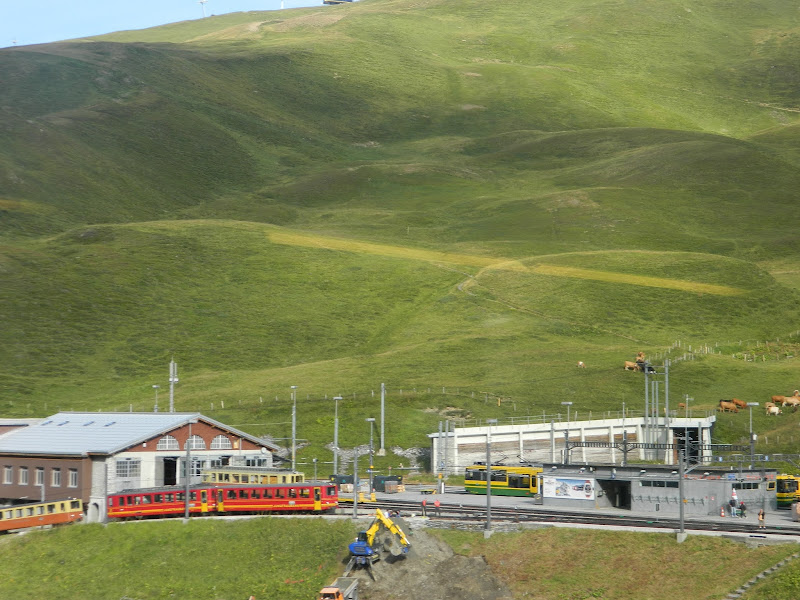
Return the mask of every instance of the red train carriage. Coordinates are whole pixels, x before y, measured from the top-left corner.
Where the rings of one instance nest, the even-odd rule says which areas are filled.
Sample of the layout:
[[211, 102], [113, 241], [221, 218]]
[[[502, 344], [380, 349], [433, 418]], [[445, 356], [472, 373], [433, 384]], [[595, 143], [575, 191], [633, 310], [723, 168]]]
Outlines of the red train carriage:
[[70, 499], [66, 500], [11, 506], [0, 509], [0, 532], [7, 532], [13, 530], [35, 527], [49, 526], [81, 520], [84, 515], [81, 501], [77, 499]]
[[[189, 510], [191, 515], [202, 514], [292, 512], [302, 512], [319, 513], [334, 509], [338, 506], [338, 491], [335, 485], [315, 485], [305, 483], [299, 484], [219, 486], [213, 485], [199, 485], [190, 487]], [[186, 514], [185, 491], [175, 487], [122, 492], [108, 496], [108, 514], [110, 518], [175, 516]]]

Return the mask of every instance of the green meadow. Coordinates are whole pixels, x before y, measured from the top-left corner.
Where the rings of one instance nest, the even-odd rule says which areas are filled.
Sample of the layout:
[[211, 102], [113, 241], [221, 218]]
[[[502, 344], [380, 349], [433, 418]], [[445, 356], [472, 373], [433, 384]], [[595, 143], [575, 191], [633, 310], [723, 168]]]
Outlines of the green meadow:
[[[378, 471], [409, 463], [394, 448], [425, 447], [441, 421], [528, 416], [557, 418], [566, 399], [580, 417], [643, 407], [643, 377], [622, 367], [642, 350], [657, 364], [670, 358], [670, 405], [689, 399], [696, 415], [712, 410], [722, 397], [761, 402], [799, 388], [800, 314], [800, 87], [800, 12], [785, 1], [578, 0], [542, 4], [521, 0], [363, 0], [350, 4], [280, 11], [239, 13], [92, 38], [0, 50], [0, 410], [3, 417], [41, 417], [59, 410], [153, 410], [155, 384], [165, 408], [169, 360], [180, 365], [174, 404], [284, 444], [291, 434], [290, 386], [297, 386], [298, 463], [306, 472], [317, 457], [321, 477], [330, 471], [335, 396], [339, 396], [340, 446], [346, 449], [369, 443], [365, 418], [378, 415], [381, 382], [387, 385], [386, 457], [375, 457]], [[339, 572], [352, 525], [318, 520], [238, 521], [70, 527], [3, 539], [0, 596], [12, 598], [310, 598]], [[581, 532], [549, 530], [489, 538], [452, 531], [442, 535], [460, 554], [482, 556], [521, 598], [718, 598], [791, 552], [791, 547], [743, 548], [721, 540]], [[760, 452], [796, 452], [800, 412], [768, 418], [758, 409], [752, 414]], [[795, 598], [798, 576], [792, 564], [749, 594], [763, 599]], [[713, 441], [747, 443], [748, 413], [719, 415]]]

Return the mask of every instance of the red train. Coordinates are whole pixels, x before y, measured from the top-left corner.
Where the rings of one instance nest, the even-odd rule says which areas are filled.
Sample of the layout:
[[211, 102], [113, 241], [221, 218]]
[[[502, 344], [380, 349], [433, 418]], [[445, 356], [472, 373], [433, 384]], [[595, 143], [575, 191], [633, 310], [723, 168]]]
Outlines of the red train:
[[32, 527], [51, 526], [81, 520], [84, 515], [81, 501], [76, 499], [64, 500], [11, 506], [0, 509], [0, 532], [5, 532]]
[[[190, 488], [189, 511], [191, 515], [238, 513], [321, 513], [335, 509], [338, 505], [338, 490], [336, 484], [315, 485], [306, 483], [293, 484], [220, 486], [207, 484], [195, 485]], [[173, 487], [156, 489], [125, 491], [108, 496], [108, 518], [135, 518], [185, 515], [185, 490]]]

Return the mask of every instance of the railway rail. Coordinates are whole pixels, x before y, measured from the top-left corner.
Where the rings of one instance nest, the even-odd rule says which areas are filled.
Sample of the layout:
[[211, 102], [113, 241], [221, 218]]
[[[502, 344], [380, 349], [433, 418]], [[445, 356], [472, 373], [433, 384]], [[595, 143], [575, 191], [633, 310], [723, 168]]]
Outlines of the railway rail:
[[[678, 530], [681, 524], [678, 517], [654, 517], [634, 515], [615, 515], [604, 513], [595, 514], [575, 511], [546, 509], [539, 506], [534, 508], [522, 506], [509, 507], [505, 506], [491, 506], [491, 520], [498, 523], [541, 524], [554, 523]], [[684, 521], [684, 529], [728, 533], [743, 533], [759, 536], [767, 534], [778, 534], [800, 537], [800, 527], [773, 525], [759, 530], [754, 519], [748, 520], [733, 518], [722, 520], [707, 520], [687, 517]], [[427, 515], [438, 522], [455, 524], [460, 523], [477, 525], [486, 521], [486, 506], [447, 503], [441, 502], [438, 512], [428, 501]], [[362, 508], [373, 507], [391, 511], [399, 511], [403, 517], [412, 514], [421, 515], [420, 502], [404, 500], [381, 500], [358, 505]]]

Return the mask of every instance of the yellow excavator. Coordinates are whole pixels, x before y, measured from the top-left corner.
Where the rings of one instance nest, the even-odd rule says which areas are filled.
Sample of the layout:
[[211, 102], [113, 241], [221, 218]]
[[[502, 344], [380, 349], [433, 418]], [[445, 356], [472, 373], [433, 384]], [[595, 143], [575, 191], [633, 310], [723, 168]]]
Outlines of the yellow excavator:
[[409, 552], [411, 545], [398, 521], [393, 520], [380, 509], [376, 509], [376, 516], [369, 528], [358, 533], [356, 540], [349, 545], [350, 559], [343, 575], [346, 578], [355, 568], [360, 567], [366, 568], [374, 581], [375, 578], [371, 565], [381, 559], [382, 552], [388, 552], [395, 557], [403, 557]]

